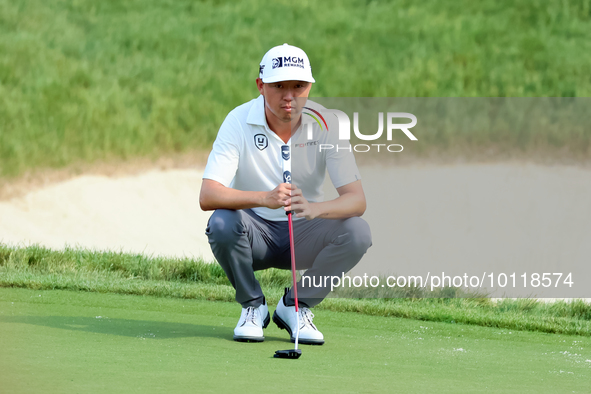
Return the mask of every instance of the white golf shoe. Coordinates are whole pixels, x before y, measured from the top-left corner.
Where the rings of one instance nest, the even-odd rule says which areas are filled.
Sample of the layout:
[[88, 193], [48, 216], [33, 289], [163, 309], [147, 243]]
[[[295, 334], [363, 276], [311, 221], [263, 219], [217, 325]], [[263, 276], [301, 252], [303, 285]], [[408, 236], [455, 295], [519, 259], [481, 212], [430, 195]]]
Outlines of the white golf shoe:
[[[307, 344], [320, 345], [324, 344], [323, 334], [319, 331], [313, 323], [313, 319], [314, 315], [309, 308], [303, 307], [299, 307], [299, 320], [300, 326], [298, 342], [302, 344]], [[273, 315], [273, 320], [280, 329], [286, 329], [289, 333], [291, 337], [291, 341], [295, 343], [295, 336], [297, 329], [297, 320], [295, 306], [285, 306], [282, 296]]]
[[270, 321], [270, 317], [266, 301], [257, 308], [253, 307], [242, 308], [240, 319], [235, 329], [233, 338], [235, 341], [246, 342], [264, 342], [263, 329], [267, 327]]

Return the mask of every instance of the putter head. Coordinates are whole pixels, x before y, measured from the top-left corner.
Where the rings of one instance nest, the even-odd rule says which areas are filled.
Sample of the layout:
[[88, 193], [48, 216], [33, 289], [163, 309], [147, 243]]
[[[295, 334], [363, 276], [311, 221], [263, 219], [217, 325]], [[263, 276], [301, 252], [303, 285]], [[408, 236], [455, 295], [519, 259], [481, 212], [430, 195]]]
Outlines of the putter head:
[[288, 350], [279, 350], [275, 352], [274, 357], [277, 358], [298, 359], [301, 355], [302, 353], [300, 349], [290, 349]]

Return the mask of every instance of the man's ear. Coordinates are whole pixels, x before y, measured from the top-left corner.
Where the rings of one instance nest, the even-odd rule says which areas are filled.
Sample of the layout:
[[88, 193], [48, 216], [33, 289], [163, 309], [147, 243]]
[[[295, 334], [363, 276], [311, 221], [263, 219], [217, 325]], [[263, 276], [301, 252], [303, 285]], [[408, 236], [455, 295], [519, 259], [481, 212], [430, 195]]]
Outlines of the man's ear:
[[257, 78], [256, 81], [257, 87], [261, 95], [265, 95], [264, 94], [263, 86], [264, 84], [261, 78]]

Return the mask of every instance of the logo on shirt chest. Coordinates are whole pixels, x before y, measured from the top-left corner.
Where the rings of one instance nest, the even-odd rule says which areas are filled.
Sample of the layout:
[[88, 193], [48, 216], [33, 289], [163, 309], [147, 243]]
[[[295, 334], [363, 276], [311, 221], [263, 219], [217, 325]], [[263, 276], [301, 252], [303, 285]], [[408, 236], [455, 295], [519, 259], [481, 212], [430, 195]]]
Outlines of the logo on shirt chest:
[[289, 160], [290, 158], [290, 150], [289, 145], [282, 145], [281, 150], [283, 160]]
[[291, 172], [286, 170], [283, 174], [283, 182], [286, 183], [291, 183]]
[[255, 146], [261, 151], [268, 147], [268, 139], [266, 135], [262, 134], [256, 134], [254, 137]]

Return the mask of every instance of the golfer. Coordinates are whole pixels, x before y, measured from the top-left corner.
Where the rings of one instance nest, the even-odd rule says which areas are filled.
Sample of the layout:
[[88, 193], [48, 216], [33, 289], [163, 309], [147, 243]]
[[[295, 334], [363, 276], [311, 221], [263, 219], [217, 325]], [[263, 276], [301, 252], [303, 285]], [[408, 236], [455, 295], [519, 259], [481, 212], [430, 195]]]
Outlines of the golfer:
[[[297, 270], [307, 269], [305, 276], [315, 279], [316, 286], [304, 286], [298, 281], [299, 315], [300, 328], [299, 342], [305, 344], [324, 344], [324, 337], [313, 322], [312, 308], [321, 302], [330, 292], [330, 281], [327, 287], [322, 280], [327, 276], [340, 276], [353, 268], [371, 245], [371, 234], [368, 224], [360, 217], [365, 211], [366, 201], [354, 156], [349, 149], [319, 149], [320, 144], [342, 144], [349, 141], [337, 141], [338, 133], [323, 130], [313, 118], [303, 114], [303, 107], [315, 104], [306, 100], [314, 82], [308, 57], [302, 49], [286, 44], [270, 49], [262, 58], [256, 83], [260, 96], [232, 110], [221, 126], [206, 165], [200, 196], [200, 205], [203, 210], [215, 210], [208, 222], [206, 231], [212, 251], [236, 291], [236, 301], [242, 305], [242, 312], [234, 333], [234, 340], [260, 342], [264, 340], [263, 330], [271, 322], [265, 296], [253, 272], [272, 267], [289, 270], [291, 263], [287, 211], [293, 212], [296, 261]], [[292, 341], [297, 330], [295, 305], [291, 290], [286, 291], [272, 316], [279, 328], [288, 330]], [[282, 171], [282, 148], [290, 145], [292, 154], [292, 183], [284, 183]], [[323, 202], [322, 184], [327, 170], [339, 197], [331, 201]]]

